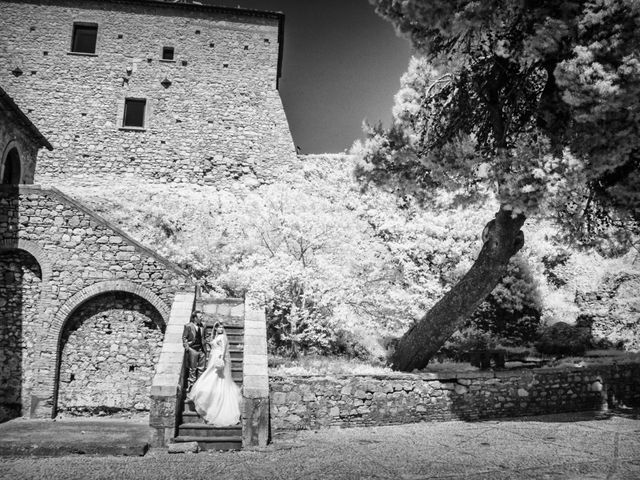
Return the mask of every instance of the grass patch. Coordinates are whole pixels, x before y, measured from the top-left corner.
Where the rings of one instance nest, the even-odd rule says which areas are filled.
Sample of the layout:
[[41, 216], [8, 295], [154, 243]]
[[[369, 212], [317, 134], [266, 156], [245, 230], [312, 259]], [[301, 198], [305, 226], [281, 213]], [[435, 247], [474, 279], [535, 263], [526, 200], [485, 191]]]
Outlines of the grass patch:
[[381, 363], [376, 364], [360, 360], [343, 357], [334, 357], [315, 355], [308, 355], [300, 356], [295, 359], [273, 355], [269, 355], [269, 373], [275, 375], [285, 375], [289, 376], [302, 375], [385, 375], [393, 372], [390, 368], [385, 366]]

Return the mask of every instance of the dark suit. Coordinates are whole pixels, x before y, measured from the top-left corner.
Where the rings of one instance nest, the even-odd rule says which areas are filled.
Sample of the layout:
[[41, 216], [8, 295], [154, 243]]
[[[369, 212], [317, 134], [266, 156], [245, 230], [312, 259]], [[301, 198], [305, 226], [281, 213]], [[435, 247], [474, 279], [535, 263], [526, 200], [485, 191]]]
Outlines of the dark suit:
[[184, 329], [182, 337], [183, 344], [186, 354], [188, 373], [187, 391], [189, 391], [199, 376], [204, 372], [206, 364], [206, 354], [208, 346], [206, 342], [204, 325], [199, 325], [193, 322], [184, 325]]

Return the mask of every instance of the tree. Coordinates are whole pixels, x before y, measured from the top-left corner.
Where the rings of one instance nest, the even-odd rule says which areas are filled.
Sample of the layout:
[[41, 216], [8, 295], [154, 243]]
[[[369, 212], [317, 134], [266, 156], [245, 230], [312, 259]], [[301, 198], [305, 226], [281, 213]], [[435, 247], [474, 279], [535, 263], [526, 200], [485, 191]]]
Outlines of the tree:
[[527, 219], [545, 216], [557, 220], [568, 238], [586, 244], [604, 237], [614, 238], [628, 244], [639, 230], [640, 210], [640, 127], [640, 3], [635, 0], [455, 0], [371, 0], [379, 14], [393, 23], [399, 33], [409, 38], [416, 52], [397, 95], [390, 128], [369, 127], [366, 140], [352, 150], [361, 158], [355, 173], [365, 186], [374, 184], [427, 204], [443, 189], [456, 192], [455, 201], [469, 203], [493, 195], [501, 207], [482, 232], [483, 246], [471, 269], [431, 310], [405, 333], [389, 360], [394, 368], [405, 371], [424, 367], [444, 342], [466, 320], [503, 277], [509, 261], [525, 244], [521, 228]]

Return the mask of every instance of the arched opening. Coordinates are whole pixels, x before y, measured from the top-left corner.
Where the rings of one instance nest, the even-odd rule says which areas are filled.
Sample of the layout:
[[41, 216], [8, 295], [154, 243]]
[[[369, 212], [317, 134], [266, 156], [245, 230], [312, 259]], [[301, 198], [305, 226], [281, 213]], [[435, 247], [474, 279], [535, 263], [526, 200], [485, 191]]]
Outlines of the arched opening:
[[144, 412], [149, 410], [151, 384], [162, 345], [164, 334], [164, 323], [161, 315], [152, 304], [137, 295], [125, 292], [106, 292], [90, 298], [73, 311], [65, 322], [62, 332], [59, 356], [56, 413], [75, 415], [101, 415], [122, 412]]
[[30, 392], [32, 387], [34, 373], [32, 369], [35, 359], [35, 338], [37, 334], [38, 310], [42, 286], [42, 271], [36, 259], [28, 252], [16, 249], [0, 250], [0, 422], [29, 413]]
[[8, 152], [3, 163], [2, 174], [2, 184], [19, 184], [21, 177], [21, 166], [20, 157], [17, 148], [13, 147]]

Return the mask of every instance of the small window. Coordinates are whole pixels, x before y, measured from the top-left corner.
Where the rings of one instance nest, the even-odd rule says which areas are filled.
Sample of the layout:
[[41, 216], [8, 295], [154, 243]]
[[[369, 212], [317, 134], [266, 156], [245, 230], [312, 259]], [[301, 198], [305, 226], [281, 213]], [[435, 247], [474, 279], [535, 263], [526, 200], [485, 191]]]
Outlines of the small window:
[[126, 99], [124, 109], [123, 127], [129, 127], [142, 128], [144, 127], [146, 100], [144, 99]]
[[165, 60], [173, 60], [174, 58], [174, 47], [163, 47], [162, 54], [162, 59]]
[[75, 23], [73, 29], [72, 52], [85, 53], [94, 54], [96, 49], [97, 34], [98, 28], [97, 24]]

